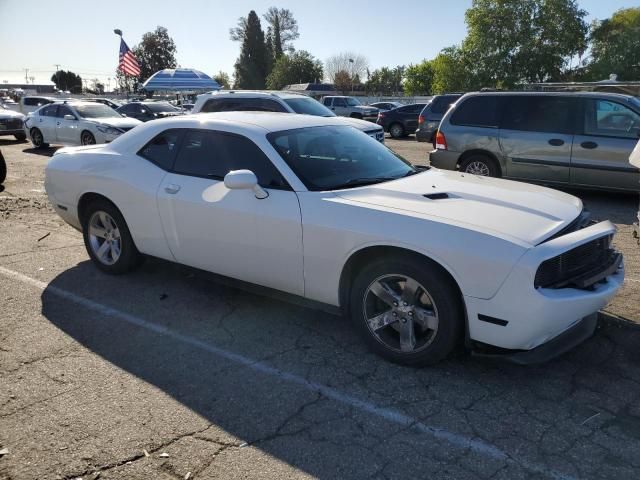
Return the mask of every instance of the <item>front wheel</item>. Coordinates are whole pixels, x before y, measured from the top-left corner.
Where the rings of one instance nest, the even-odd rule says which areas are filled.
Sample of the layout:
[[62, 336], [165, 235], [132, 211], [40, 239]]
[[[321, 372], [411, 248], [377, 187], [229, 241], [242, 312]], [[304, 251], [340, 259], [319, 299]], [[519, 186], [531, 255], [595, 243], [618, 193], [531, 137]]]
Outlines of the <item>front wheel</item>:
[[23, 142], [25, 141], [27, 137], [25, 133], [19, 133], [14, 135], [17, 141]]
[[91, 132], [87, 131], [83, 131], [81, 135], [81, 143], [83, 146], [88, 145], [92, 145], [96, 144], [96, 141], [94, 136]]
[[462, 337], [463, 325], [463, 313], [457, 289], [450, 278], [443, 274], [437, 266], [428, 261], [418, 261], [414, 258], [398, 257], [378, 260], [365, 267], [356, 277], [352, 286], [350, 302], [351, 317], [360, 333], [373, 351], [393, 362], [408, 365], [423, 365], [434, 364], [449, 355]]
[[128, 272], [140, 265], [144, 257], [138, 251], [134, 243], [125, 220], [115, 206], [105, 199], [99, 199], [91, 203], [86, 209], [83, 221], [83, 234], [85, 246], [89, 255], [97, 267], [108, 274], [119, 274]]

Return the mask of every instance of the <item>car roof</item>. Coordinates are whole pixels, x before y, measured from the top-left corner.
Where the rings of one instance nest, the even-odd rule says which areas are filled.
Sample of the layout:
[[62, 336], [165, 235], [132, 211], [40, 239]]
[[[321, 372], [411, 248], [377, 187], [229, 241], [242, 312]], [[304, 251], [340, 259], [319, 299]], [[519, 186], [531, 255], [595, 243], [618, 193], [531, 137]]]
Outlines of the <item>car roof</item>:
[[290, 98], [311, 98], [306, 95], [294, 92], [272, 91], [258, 91], [242, 90], [240, 91], [232, 90], [230, 91], [221, 91], [208, 93], [200, 95], [197, 97], [216, 98], [228, 97], [245, 98], [269, 98], [278, 97], [283, 99]]
[[618, 93], [604, 92], [590, 92], [562, 91], [547, 92], [533, 91], [495, 91], [491, 92], [471, 92], [464, 95], [465, 96], [544, 96], [570, 96], [590, 98], [596, 97], [601, 98], [605, 98], [621, 100], [629, 100], [633, 98], [632, 96]]

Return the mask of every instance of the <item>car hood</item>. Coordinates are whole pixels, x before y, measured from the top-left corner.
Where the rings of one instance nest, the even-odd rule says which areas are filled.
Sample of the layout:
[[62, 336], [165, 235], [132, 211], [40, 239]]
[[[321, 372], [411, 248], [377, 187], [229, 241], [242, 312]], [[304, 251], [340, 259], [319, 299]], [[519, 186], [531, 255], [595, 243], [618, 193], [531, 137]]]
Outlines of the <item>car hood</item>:
[[122, 128], [132, 128], [143, 123], [139, 120], [133, 118], [127, 117], [107, 117], [109, 118], [92, 119], [91, 122], [101, 125], [105, 125], [113, 127]]
[[337, 196], [353, 202], [374, 205], [399, 211], [411, 212], [418, 215], [472, 229], [530, 246], [537, 245], [569, 224], [582, 212], [583, 204], [578, 198], [555, 190], [518, 182], [431, 169], [420, 174], [384, 183], [346, 190], [333, 191]]
[[23, 120], [25, 119], [25, 115], [21, 113], [10, 110], [0, 110], [0, 119], [13, 119], [17, 118]]
[[383, 130], [383, 128], [377, 124], [364, 120], [354, 118], [350, 117], [336, 117], [335, 119], [343, 122], [360, 130], [369, 132], [373, 130]]
[[366, 106], [360, 105], [351, 107], [352, 108], [363, 111], [364, 112], [371, 112], [375, 113], [379, 111], [379, 109], [375, 107]]

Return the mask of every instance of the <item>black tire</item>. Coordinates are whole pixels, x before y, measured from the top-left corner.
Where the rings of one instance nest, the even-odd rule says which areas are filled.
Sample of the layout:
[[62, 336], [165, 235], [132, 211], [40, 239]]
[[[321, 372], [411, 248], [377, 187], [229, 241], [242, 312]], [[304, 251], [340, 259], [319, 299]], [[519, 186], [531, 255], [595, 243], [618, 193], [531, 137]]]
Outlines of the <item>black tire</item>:
[[25, 133], [18, 133], [20, 134], [15, 134], [14, 137], [15, 137], [17, 141], [23, 142], [26, 141], [27, 137]]
[[[464, 173], [470, 173], [476, 175], [495, 177], [501, 177], [500, 169], [497, 163], [490, 156], [479, 154], [475, 154], [466, 158], [461, 162], [459, 170]], [[479, 173], [481, 172], [487, 172], [485, 173]]]
[[81, 133], [81, 144], [84, 145], [92, 145], [96, 144], [95, 136], [89, 131], [86, 130]]
[[399, 123], [394, 123], [389, 126], [389, 132], [392, 138], [396, 139], [401, 138], [406, 136], [405, 130], [403, 125]]
[[6, 178], [7, 170], [7, 168], [5, 160], [1, 152], [0, 153], [0, 184], [2, 184]]
[[[81, 221], [85, 246], [90, 257], [95, 265], [104, 272], [110, 274], [122, 274], [133, 270], [139, 266], [144, 261], [144, 257], [138, 250], [134, 243], [124, 217], [112, 203], [105, 199], [95, 199], [84, 210]], [[110, 264], [100, 259], [94, 250], [108, 240], [106, 239], [90, 235], [90, 223], [95, 215], [99, 216], [101, 212], [106, 213], [113, 221], [118, 232], [119, 236], [120, 253], [117, 259]], [[110, 259], [113, 260], [113, 254]]]
[[[458, 290], [453, 281], [434, 263], [411, 256], [397, 256], [386, 259], [375, 260], [364, 268], [355, 276], [350, 293], [350, 316], [356, 328], [373, 351], [390, 361], [405, 365], [423, 366], [437, 363], [449, 355], [463, 338], [464, 314]], [[418, 335], [424, 335], [424, 344], [412, 351], [400, 351], [400, 347], [393, 348], [379, 338], [381, 334], [374, 333], [367, 322], [367, 305], [371, 295], [369, 287], [385, 276], [409, 276], [419, 284], [432, 302], [437, 320], [437, 328], [423, 333], [419, 324], [415, 321], [418, 317], [411, 313], [400, 313], [399, 316], [412, 315], [410, 319], [415, 341], [418, 347]], [[395, 322], [377, 331], [384, 333], [393, 342], [396, 335], [400, 342], [400, 318], [394, 314]], [[395, 311], [383, 303], [383, 310]], [[412, 307], [398, 307], [406, 309]]]
[[31, 140], [34, 147], [38, 149], [42, 148], [46, 148], [49, 147], [49, 144], [44, 142], [44, 138], [42, 133], [39, 129], [34, 127], [30, 130]]

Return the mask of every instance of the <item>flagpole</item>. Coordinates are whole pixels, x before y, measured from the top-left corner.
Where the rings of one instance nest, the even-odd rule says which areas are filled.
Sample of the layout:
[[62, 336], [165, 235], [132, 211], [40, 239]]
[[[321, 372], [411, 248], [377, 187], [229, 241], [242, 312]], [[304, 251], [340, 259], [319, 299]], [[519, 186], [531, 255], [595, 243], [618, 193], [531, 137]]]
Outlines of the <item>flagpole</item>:
[[[123, 72], [125, 82], [125, 86], [127, 98], [128, 101], [129, 99], [129, 89], [130, 91], [127, 73]], [[120, 37], [121, 41], [123, 40], [122, 38], [122, 34], [123, 34], [122, 30], [117, 28], [113, 30], [114, 33]]]

